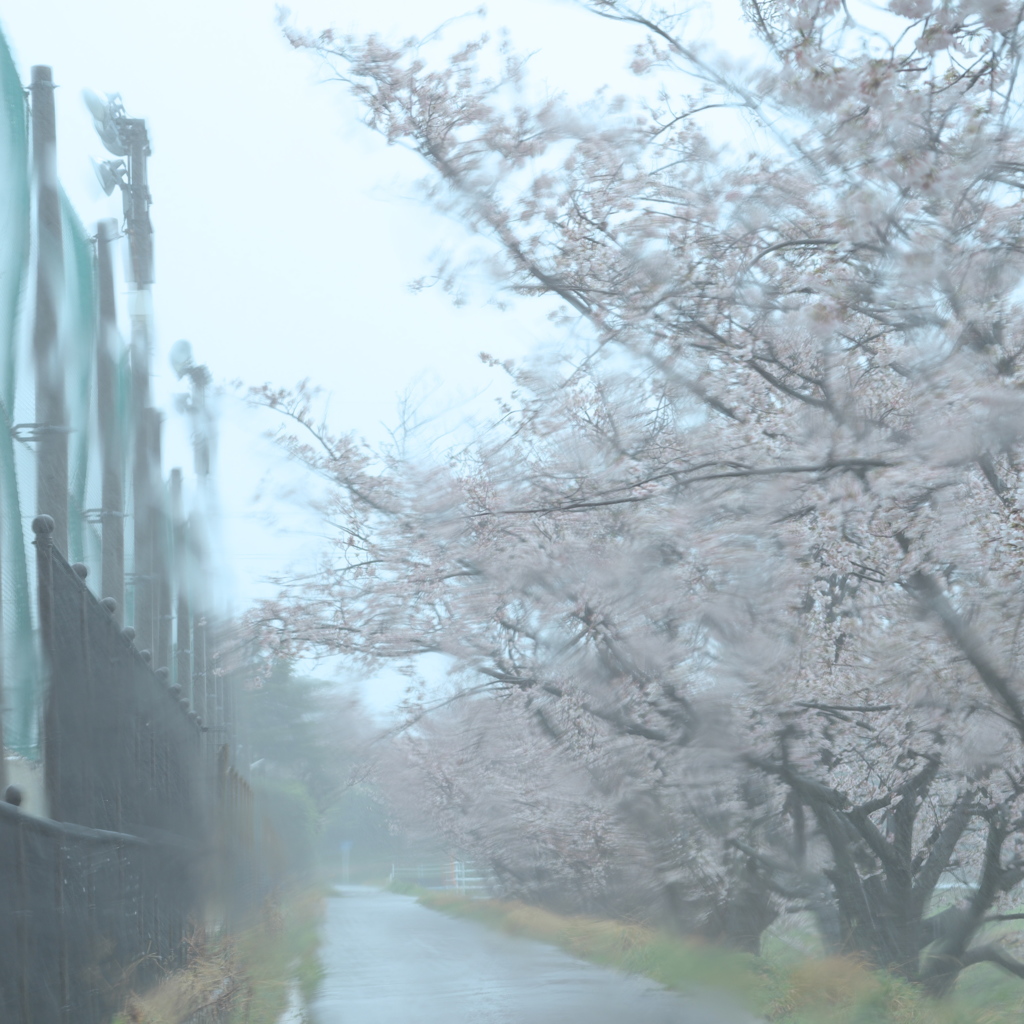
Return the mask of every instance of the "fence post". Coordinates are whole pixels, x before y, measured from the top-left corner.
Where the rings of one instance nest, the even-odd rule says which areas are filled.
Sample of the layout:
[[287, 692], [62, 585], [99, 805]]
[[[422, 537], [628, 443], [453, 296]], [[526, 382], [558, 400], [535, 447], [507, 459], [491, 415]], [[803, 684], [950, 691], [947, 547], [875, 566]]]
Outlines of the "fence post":
[[45, 785], [50, 817], [62, 821], [60, 801], [61, 747], [57, 729], [56, 712], [51, 693], [54, 655], [53, 575], [52, 566], [54, 520], [50, 515], [42, 514], [35, 517], [32, 523], [36, 546], [39, 623], [42, 654], [42, 683], [44, 690], [44, 718], [43, 741], [45, 772]]
[[56, 845], [55, 858], [55, 901], [57, 916], [58, 941], [57, 946], [59, 997], [59, 1011], [62, 1024], [71, 1024], [72, 998], [69, 974], [69, 944], [67, 910], [65, 899], [65, 875], [64, 871], [66, 852], [63, 834]]
[[[3, 669], [5, 650], [6, 645], [3, 636], [4, 630], [3, 625], [4, 619], [2, 602], [0, 602], [0, 708], [5, 707], [5, 678]], [[6, 751], [3, 714], [0, 714], [0, 789], [6, 790], [7, 784]]]
[[25, 1020], [31, 1019], [30, 1000], [32, 966], [30, 962], [29, 951], [30, 946], [28, 932], [30, 916], [30, 892], [26, 862], [24, 820], [19, 818], [16, 823], [18, 844], [17, 853], [17, 899], [16, 930], [20, 968], [18, 983], [21, 1011]]

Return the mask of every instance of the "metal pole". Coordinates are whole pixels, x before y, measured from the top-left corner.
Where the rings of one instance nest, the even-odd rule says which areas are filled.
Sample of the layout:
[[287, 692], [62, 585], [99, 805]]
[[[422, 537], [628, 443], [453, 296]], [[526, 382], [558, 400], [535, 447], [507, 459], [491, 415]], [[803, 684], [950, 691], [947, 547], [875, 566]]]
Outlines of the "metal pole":
[[155, 618], [158, 596], [155, 591], [153, 555], [156, 546], [155, 523], [163, 478], [158, 466], [151, 465], [149, 376], [151, 359], [151, 324], [150, 287], [153, 282], [153, 234], [149, 211], [151, 200], [148, 184], [147, 158], [152, 154], [144, 119], [127, 118], [119, 97], [108, 97], [107, 101], [86, 97], [100, 137], [108, 151], [121, 159], [105, 162], [101, 176], [108, 195], [114, 187], [121, 187], [129, 255], [128, 279], [132, 287], [129, 299], [132, 394], [131, 417], [134, 446], [132, 459], [133, 569], [134, 624], [138, 647], [152, 651], [158, 640]]
[[168, 551], [170, 532], [163, 483], [159, 473], [162, 462], [162, 413], [150, 407], [146, 434], [149, 445], [147, 464], [153, 482], [150, 531], [151, 546], [150, 551], [151, 577], [150, 597], [152, 602], [152, 651], [154, 667], [169, 667], [171, 643], [172, 608]]
[[[205, 726], [213, 731], [219, 724], [215, 719], [209, 688], [207, 684], [206, 641], [206, 618], [197, 610], [193, 624], [192, 636], [193, 652], [193, 705], [203, 718]], [[219, 742], [219, 736], [215, 739]]]
[[191, 620], [189, 597], [189, 572], [188, 529], [183, 509], [182, 484], [182, 472], [178, 467], [171, 471], [171, 505], [173, 528], [173, 554], [176, 582], [177, 598], [176, 649], [175, 653], [176, 681], [182, 688], [182, 693], [191, 701], [193, 709], [201, 716], [204, 712], [193, 691], [192, 663]]
[[4, 693], [4, 676], [3, 669], [4, 659], [3, 655], [5, 645], [3, 637], [3, 602], [0, 602], [0, 792], [6, 791], [7, 783], [6, 752], [3, 723], [5, 706]]
[[131, 258], [131, 280], [138, 287], [147, 289], [154, 282], [153, 253], [153, 231], [149, 213], [151, 197], [148, 187], [147, 160], [151, 152], [145, 120], [137, 118], [121, 118], [117, 132], [128, 148], [128, 184], [123, 193], [124, 207]]
[[63, 275], [63, 250], [60, 200], [56, 168], [56, 141], [52, 70], [45, 65], [31, 68], [31, 112], [33, 165], [36, 193], [36, 298], [33, 331], [33, 351], [35, 374], [35, 433], [37, 441], [37, 510], [54, 518], [53, 544], [66, 558], [68, 550], [68, 445], [63, 373], [59, 349], [58, 313]]
[[[134, 626], [136, 630], [136, 643], [139, 648], [152, 651], [155, 637], [153, 627], [155, 599], [153, 573], [155, 490], [150, 456], [152, 445], [149, 434], [152, 425], [146, 400], [149, 388], [148, 351], [149, 346], [147, 317], [134, 313], [132, 317], [131, 361], [132, 365], [132, 427], [133, 431], [132, 492], [134, 570]], [[131, 296], [136, 301], [149, 295], [138, 291]]]
[[147, 159], [151, 152], [144, 119], [119, 118], [117, 124], [118, 136], [127, 149], [127, 184], [122, 192], [130, 258], [129, 273], [134, 289], [130, 296], [132, 382], [132, 419], [134, 436], [133, 481], [135, 610], [136, 646], [153, 651], [155, 667], [161, 664], [155, 647], [159, 639], [155, 621], [159, 602], [154, 557], [158, 541], [158, 512], [161, 475], [159, 463], [152, 463], [154, 445], [159, 452], [159, 437], [151, 437], [152, 417], [149, 407], [151, 351], [151, 305], [150, 286], [153, 281], [153, 258], [152, 227], [149, 215], [150, 195], [148, 188]]
[[118, 234], [116, 221], [109, 219], [99, 222], [97, 233], [98, 242], [99, 328], [97, 343], [97, 399], [101, 447], [102, 477], [101, 520], [102, 542], [101, 593], [116, 600], [118, 608], [115, 614], [120, 622], [124, 603], [124, 447], [118, 390], [119, 337], [117, 329], [112, 250]]

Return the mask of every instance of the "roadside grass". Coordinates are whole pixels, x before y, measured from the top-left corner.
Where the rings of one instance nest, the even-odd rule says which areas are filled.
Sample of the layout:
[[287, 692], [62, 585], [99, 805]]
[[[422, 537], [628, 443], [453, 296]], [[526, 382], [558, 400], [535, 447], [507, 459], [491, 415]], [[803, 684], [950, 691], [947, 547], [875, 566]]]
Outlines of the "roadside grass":
[[323, 975], [319, 959], [320, 929], [326, 892], [322, 885], [286, 893], [263, 906], [258, 922], [235, 935], [193, 947], [187, 967], [170, 973], [155, 986], [141, 993], [130, 993], [123, 1012], [111, 1024], [182, 1024], [203, 1008], [224, 1005], [224, 1020], [230, 1024], [276, 1024], [287, 1007], [290, 993], [297, 986], [305, 1004], [313, 999]]
[[267, 908], [260, 923], [240, 933], [236, 945], [236, 956], [246, 978], [246, 990], [230, 1018], [231, 1024], [276, 1024], [287, 1007], [291, 989], [297, 985], [304, 1004], [308, 1004], [314, 997], [324, 974], [319, 958], [320, 934], [326, 892], [321, 886], [294, 894]]
[[809, 955], [800, 948], [805, 943], [777, 933], [768, 937], [762, 957], [716, 948], [638, 924], [560, 915], [521, 903], [471, 899], [457, 894], [419, 890], [405, 886], [391, 888], [417, 897], [425, 906], [516, 935], [548, 943], [591, 962], [648, 977], [671, 989], [686, 993], [720, 991], [766, 1021], [794, 1024], [1018, 1024], [1024, 1015], [1024, 983], [984, 964], [966, 971], [953, 995], [941, 1001], [930, 1000], [911, 985], [884, 972], [872, 971], [855, 957], [829, 957]]
[[210, 947], [193, 946], [190, 951], [186, 968], [168, 973], [156, 985], [140, 992], [131, 991], [126, 998], [124, 1012], [113, 1019], [116, 1024], [178, 1024], [205, 1007], [211, 1007], [231, 1001], [239, 991], [239, 982], [232, 952], [225, 943]]

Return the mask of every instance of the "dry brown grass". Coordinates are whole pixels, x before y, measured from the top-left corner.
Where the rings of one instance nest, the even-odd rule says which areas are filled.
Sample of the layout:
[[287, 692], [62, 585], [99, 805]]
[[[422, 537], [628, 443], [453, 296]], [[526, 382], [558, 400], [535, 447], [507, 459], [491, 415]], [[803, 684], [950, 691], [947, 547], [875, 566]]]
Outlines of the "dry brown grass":
[[791, 972], [789, 978], [789, 997], [795, 1006], [849, 1003], [869, 997], [878, 992], [881, 986], [877, 975], [871, 972], [862, 961], [853, 957], [833, 956], [819, 959], [808, 960], [797, 965]]
[[325, 895], [321, 885], [283, 893], [266, 901], [256, 923], [226, 939], [208, 943], [193, 942], [185, 969], [169, 973], [157, 984], [130, 995], [114, 1024], [183, 1024], [201, 1009], [216, 1007], [225, 1020], [250, 1024], [275, 1024], [287, 1004], [289, 993], [297, 986], [304, 1000], [311, 1000], [322, 973], [318, 956], [320, 923]]
[[183, 969], [169, 973], [156, 985], [142, 994], [132, 993], [127, 999], [122, 1019], [133, 1024], [181, 1024], [202, 1008], [231, 1000], [239, 988], [238, 969], [232, 949], [227, 945], [211, 948], [197, 942], [191, 946], [187, 966]]

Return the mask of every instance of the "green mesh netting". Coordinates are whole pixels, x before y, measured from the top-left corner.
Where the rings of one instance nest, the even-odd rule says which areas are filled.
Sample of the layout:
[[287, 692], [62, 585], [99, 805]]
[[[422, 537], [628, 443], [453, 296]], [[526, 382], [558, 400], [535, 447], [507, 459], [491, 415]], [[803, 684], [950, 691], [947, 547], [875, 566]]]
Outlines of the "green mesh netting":
[[10, 749], [21, 754], [34, 754], [38, 746], [36, 704], [37, 665], [32, 626], [32, 613], [13, 433], [17, 388], [23, 295], [30, 251], [30, 192], [28, 166], [28, 125], [24, 90], [5, 39], [0, 33], [0, 196], [0, 405], [0, 576], [2, 580], [3, 648], [2, 665], [5, 696], [5, 742]]

